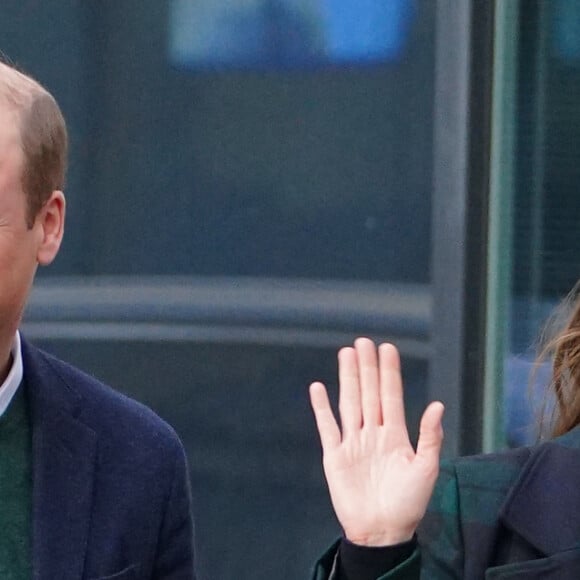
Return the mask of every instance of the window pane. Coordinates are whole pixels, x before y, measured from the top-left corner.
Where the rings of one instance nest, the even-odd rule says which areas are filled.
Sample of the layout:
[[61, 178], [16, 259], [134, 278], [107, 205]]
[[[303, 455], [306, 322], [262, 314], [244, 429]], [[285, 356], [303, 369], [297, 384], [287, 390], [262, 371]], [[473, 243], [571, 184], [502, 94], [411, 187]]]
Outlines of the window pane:
[[[432, 149], [434, 2], [416, 2], [397, 60], [382, 59], [369, 64], [353, 58], [343, 65], [311, 69], [203, 72], [174, 65], [169, 49], [172, 30], [171, 2], [148, 1], [136, 3], [133, 10], [118, 2], [61, 3], [55, 10], [66, 34], [57, 40], [39, 19], [29, 20], [14, 2], [0, 25], [7, 52], [49, 85], [61, 101], [71, 125], [73, 157], [68, 191], [70, 224], [62, 255], [55, 267], [42, 274], [170, 274], [280, 276], [423, 282], [429, 281], [430, 204]], [[32, 33], [43, 50], [31, 51], [24, 46]]]
[[319, 66], [334, 64], [398, 60], [406, 48], [410, 26], [414, 17], [414, 0], [391, 0], [386, 3], [378, 0], [171, 0], [169, 43], [171, 59], [178, 66], [191, 69], [248, 68], [274, 69]]
[[580, 274], [580, 239], [578, 235], [580, 220], [580, 173], [576, 152], [580, 144], [580, 115], [577, 104], [580, 97], [580, 71], [577, 48], [580, 42], [580, 6], [576, 1], [521, 0], [517, 13], [517, 86], [513, 207], [512, 282], [511, 286], [509, 339], [505, 370], [506, 426], [508, 444], [517, 445], [534, 441], [539, 427], [539, 413], [546, 400], [546, 389], [550, 374], [549, 364], [533, 372], [538, 343], [537, 338], [553, 308], [572, 289]]

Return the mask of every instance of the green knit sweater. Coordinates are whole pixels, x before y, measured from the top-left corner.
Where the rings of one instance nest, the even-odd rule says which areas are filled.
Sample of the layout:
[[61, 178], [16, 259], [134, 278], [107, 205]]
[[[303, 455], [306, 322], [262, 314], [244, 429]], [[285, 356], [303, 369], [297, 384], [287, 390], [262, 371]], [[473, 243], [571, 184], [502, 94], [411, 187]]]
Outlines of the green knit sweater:
[[31, 564], [31, 531], [32, 477], [31, 454], [31, 432], [27, 402], [24, 390], [21, 386], [14, 397], [5, 413], [0, 419], [0, 580], [28, 580], [32, 577]]

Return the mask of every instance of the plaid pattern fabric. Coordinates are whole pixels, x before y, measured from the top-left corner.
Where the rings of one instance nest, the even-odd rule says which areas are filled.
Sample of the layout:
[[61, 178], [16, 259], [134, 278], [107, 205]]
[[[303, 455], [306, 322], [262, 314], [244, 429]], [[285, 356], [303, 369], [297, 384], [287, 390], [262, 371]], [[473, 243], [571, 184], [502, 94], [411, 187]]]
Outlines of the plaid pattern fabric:
[[[563, 580], [580, 580], [580, 429], [576, 428], [566, 435], [533, 448], [522, 448], [502, 453], [464, 458], [442, 464], [439, 478], [427, 513], [418, 531], [419, 547], [411, 557], [395, 569], [387, 572], [377, 580], [518, 580], [522, 579]], [[333, 568], [336, 555], [336, 543], [316, 563], [313, 580], [332, 580], [336, 575]]]

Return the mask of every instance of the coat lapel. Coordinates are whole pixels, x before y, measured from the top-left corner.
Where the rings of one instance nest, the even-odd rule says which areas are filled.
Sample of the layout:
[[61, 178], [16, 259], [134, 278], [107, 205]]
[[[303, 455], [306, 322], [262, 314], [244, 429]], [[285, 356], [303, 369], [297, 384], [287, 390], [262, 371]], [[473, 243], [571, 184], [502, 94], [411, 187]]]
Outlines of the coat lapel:
[[96, 457], [97, 439], [95, 432], [78, 419], [80, 408], [80, 395], [58, 375], [46, 357], [23, 340], [24, 383], [28, 392], [32, 429], [33, 481], [33, 580], [47, 580], [57, 578], [64, 580], [78, 580], [82, 579], [91, 516], [93, 481]]
[[565, 436], [540, 446], [532, 455], [524, 467], [517, 482], [506, 499], [500, 515], [503, 523], [541, 553], [548, 557], [558, 553], [580, 547], [580, 429], [576, 428]]

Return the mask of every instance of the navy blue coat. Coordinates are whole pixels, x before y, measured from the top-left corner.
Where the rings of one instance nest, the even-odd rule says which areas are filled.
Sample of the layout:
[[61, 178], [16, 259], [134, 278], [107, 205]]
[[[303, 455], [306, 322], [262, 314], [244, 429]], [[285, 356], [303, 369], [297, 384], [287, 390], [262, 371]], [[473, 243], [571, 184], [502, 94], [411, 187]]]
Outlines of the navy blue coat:
[[32, 429], [32, 462], [33, 470], [32, 559], [34, 580], [150, 580], [154, 579], [191, 580], [195, 578], [193, 556], [193, 529], [187, 467], [183, 447], [174, 431], [146, 407], [118, 393], [78, 370], [35, 348], [22, 340], [24, 375], [23, 384], [27, 391]]

